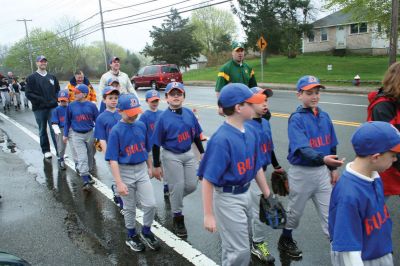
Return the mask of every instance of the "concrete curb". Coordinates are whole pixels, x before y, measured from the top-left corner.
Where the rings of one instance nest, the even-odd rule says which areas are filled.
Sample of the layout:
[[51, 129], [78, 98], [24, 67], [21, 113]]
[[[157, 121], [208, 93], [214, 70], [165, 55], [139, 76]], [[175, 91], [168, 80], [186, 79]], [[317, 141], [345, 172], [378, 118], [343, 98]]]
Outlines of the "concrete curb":
[[[376, 89], [376, 87], [368, 87], [364, 86], [360, 87], [352, 86], [353, 87], [347, 86], [343, 86], [326, 85], [326, 92], [338, 93], [357, 94], [367, 94], [372, 91]], [[268, 87], [274, 90], [296, 91], [296, 85], [294, 84], [290, 84], [268, 83], [258, 83], [259, 86], [264, 87]], [[201, 86], [214, 87], [215, 85], [215, 81], [184, 81], [185, 85], [192, 86]]]

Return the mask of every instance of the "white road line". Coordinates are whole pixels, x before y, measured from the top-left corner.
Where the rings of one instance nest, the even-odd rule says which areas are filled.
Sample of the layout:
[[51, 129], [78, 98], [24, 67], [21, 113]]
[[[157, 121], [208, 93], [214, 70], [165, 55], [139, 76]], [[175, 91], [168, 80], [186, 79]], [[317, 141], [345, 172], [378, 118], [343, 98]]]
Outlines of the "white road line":
[[[152, 227], [152, 232], [161, 240], [170, 247], [189, 261], [195, 265], [202, 265], [206, 266], [211, 265], [217, 265], [216, 263], [201, 252], [190, 245], [190, 244], [178, 237], [159, 223], [154, 220]], [[39, 137], [29, 130], [13, 119], [7, 116], [0, 112], [0, 116], [20, 129], [35, 141], [38, 143], [41, 143]], [[101, 193], [109, 199], [114, 203], [112, 190], [99, 180], [93, 176], [93, 178], [96, 182], [93, 186]], [[136, 221], [142, 225], [143, 211], [137, 208], [136, 213]], [[73, 160], [66, 159], [65, 161], [67, 166], [71, 168], [71, 170], [75, 171], [75, 166]], [[54, 156], [56, 156], [56, 151], [51, 147], [51, 151]]]
[[328, 102], [324, 102], [320, 101], [319, 103], [325, 104], [340, 105], [346, 106], [361, 107], [368, 107], [368, 105], [351, 104], [340, 103]]

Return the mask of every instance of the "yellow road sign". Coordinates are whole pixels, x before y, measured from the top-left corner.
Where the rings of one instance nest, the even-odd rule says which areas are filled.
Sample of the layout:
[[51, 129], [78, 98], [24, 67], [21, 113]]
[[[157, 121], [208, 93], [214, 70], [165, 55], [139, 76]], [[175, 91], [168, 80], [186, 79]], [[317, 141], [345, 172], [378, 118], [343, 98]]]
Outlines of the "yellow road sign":
[[268, 44], [267, 42], [263, 37], [262, 35], [257, 42], [257, 45], [262, 52], [265, 48], [266, 48]]

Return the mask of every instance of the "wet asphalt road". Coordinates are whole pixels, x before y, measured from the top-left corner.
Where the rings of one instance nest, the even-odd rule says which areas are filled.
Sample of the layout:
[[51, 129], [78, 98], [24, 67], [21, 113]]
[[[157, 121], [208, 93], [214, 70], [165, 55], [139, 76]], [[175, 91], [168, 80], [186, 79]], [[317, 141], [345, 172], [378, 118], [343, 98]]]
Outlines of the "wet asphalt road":
[[[16, 143], [19, 150], [18, 157], [37, 172], [35, 179], [41, 186], [42, 190], [51, 191], [53, 200], [68, 213], [67, 217], [72, 220], [77, 217], [76, 229], [72, 228], [71, 232], [83, 230], [88, 234], [80, 248], [84, 250], [90, 246], [91, 253], [103, 256], [112, 264], [127, 265], [185, 265], [189, 263], [165, 244], [160, 252], [147, 252], [139, 254], [130, 252], [124, 243], [125, 233], [123, 220], [116, 206], [107, 198], [95, 190], [89, 195], [83, 194], [80, 189], [81, 181], [74, 171], [69, 169], [65, 172], [59, 172], [57, 168], [56, 159], [49, 163], [44, 162], [39, 149], [39, 145], [19, 129], [13, 126], [8, 122], [1, 119], [0, 128], [6, 131]], [[316, 212], [310, 200], [307, 206], [299, 227], [293, 234], [303, 252], [303, 259], [299, 261], [289, 261], [284, 257], [280, 259], [276, 246], [280, 231], [268, 230], [266, 233], [271, 252], [277, 260], [276, 265], [330, 265], [329, 250], [329, 241], [324, 238]], [[322, 93], [320, 107], [329, 113], [333, 120], [338, 120], [335, 127], [339, 142], [338, 153], [341, 158], [346, 157], [348, 162], [354, 157], [350, 143], [350, 137], [355, 128], [354, 123], [359, 123], [365, 121], [367, 98], [364, 96]], [[189, 235], [187, 242], [220, 265], [221, 248], [218, 234], [211, 234], [205, 231], [202, 225], [203, 217], [202, 212], [201, 191], [199, 186], [195, 193], [188, 196], [185, 200], [184, 214]], [[283, 91], [275, 91], [273, 96], [270, 100], [270, 108], [274, 115], [271, 120], [275, 151], [281, 166], [288, 170], [288, 164], [286, 160], [288, 142], [287, 137], [287, 114], [291, 113], [299, 104], [294, 93]], [[215, 95], [212, 88], [187, 87], [186, 107], [197, 108], [200, 115], [200, 122], [206, 135], [210, 136], [222, 122], [223, 118], [216, 114], [215, 101]], [[153, 184], [155, 188], [158, 207], [156, 220], [168, 229], [172, 228], [171, 216], [168, 203], [164, 201], [161, 183], [153, 179]], [[396, 265], [400, 264], [400, 256], [398, 250], [400, 246], [399, 235], [400, 225], [399, 221], [400, 215], [398, 210], [399, 198], [391, 198], [388, 203], [394, 224], [393, 232], [394, 248], [394, 254]], [[37, 135], [36, 125], [32, 112], [23, 110], [18, 112], [12, 111], [9, 116]], [[97, 178], [110, 187], [112, 178], [101, 154], [97, 153], [96, 158]], [[71, 233], [70, 238], [76, 244], [78, 238]], [[145, 90], [139, 90], [139, 95], [143, 98]], [[254, 265], [261, 265], [257, 260], [253, 259]], [[0, 204], [0, 213], [5, 214]], [[159, 108], [166, 108], [165, 102]], [[272, 172], [268, 169], [267, 176]], [[286, 198], [281, 200], [286, 204]], [[4, 189], [2, 185], [0, 192]]]

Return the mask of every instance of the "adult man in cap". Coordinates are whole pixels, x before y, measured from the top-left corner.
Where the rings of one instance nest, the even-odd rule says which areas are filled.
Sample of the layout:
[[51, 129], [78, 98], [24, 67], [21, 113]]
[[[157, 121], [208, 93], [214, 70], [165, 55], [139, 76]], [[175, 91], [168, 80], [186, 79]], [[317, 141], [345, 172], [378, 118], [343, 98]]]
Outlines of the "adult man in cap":
[[57, 106], [57, 97], [60, 87], [58, 80], [55, 76], [46, 71], [47, 65], [47, 60], [45, 56], [41, 55], [36, 58], [37, 71], [28, 76], [26, 80], [27, 84], [26, 91], [26, 96], [31, 102], [34, 115], [39, 128], [40, 141], [40, 145], [45, 158], [48, 159], [52, 157], [50, 150], [50, 145], [47, 132], [47, 123], [49, 126], [51, 135], [55, 149], [57, 147], [55, 135], [51, 125], [51, 117], [52, 109]]
[[113, 56], [109, 61], [110, 70], [102, 75], [99, 85], [99, 91], [102, 91], [107, 85], [108, 87], [108, 81], [112, 78], [117, 78], [119, 82], [120, 86], [120, 94], [129, 93], [135, 94], [137, 98], [138, 96], [127, 74], [121, 71], [120, 70], [120, 58]]
[[241, 83], [246, 85], [250, 88], [257, 87], [257, 83], [255, 78], [253, 69], [250, 66], [243, 62], [244, 60], [244, 45], [238, 42], [232, 42], [232, 59], [225, 63], [220, 69], [217, 80], [215, 89], [217, 97], [218, 98], [221, 90], [226, 84], [231, 83]]

